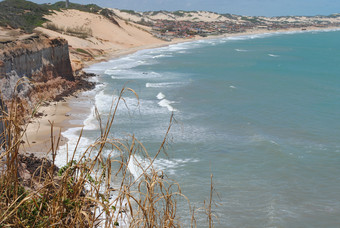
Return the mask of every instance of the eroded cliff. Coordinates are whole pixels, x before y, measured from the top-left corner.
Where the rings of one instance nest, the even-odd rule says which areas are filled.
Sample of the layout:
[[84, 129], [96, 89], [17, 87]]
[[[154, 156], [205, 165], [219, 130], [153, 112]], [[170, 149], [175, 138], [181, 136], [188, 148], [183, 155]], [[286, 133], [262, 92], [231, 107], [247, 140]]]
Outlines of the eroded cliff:
[[21, 83], [17, 89], [17, 92], [24, 96], [29, 92], [32, 87], [32, 82], [47, 82], [54, 79], [59, 78], [69, 81], [75, 81], [70, 62], [68, 44], [66, 40], [59, 38], [50, 39], [46, 37], [34, 35], [19, 40], [0, 42], [0, 86], [2, 95], [6, 100], [12, 96], [18, 81], [24, 77], [29, 79], [30, 83]]

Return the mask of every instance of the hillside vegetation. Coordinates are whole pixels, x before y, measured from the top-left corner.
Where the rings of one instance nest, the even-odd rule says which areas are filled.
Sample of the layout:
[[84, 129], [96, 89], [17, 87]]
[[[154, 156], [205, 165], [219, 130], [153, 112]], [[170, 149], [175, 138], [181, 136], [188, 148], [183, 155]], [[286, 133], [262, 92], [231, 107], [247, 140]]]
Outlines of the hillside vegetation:
[[44, 15], [49, 14], [49, 8], [45, 5], [41, 5], [31, 2], [23, 0], [5, 0], [0, 3], [0, 26], [9, 26], [13, 28], [20, 28], [30, 33], [35, 27], [39, 26], [47, 20], [43, 18]]
[[[9, 26], [13, 28], [19, 28], [27, 32], [31, 32], [36, 27], [40, 26], [47, 21], [44, 16], [52, 13], [51, 10], [60, 10], [65, 8], [65, 2], [61, 1], [55, 3], [51, 5], [45, 4], [37, 4], [29, 1], [23, 0], [5, 0], [0, 3], [0, 26]], [[85, 5], [70, 3], [69, 9], [75, 9], [87, 12], [98, 13], [102, 8], [94, 4]]]
[[[75, 9], [86, 12], [98, 13], [102, 8], [95, 4], [89, 4], [85, 5], [74, 3], [69, 3], [69, 5], [68, 9]], [[64, 9], [66, 8], [65, 1], [60, 1], [48, 6], [48, 8], [52, 10], [57, 10]]]

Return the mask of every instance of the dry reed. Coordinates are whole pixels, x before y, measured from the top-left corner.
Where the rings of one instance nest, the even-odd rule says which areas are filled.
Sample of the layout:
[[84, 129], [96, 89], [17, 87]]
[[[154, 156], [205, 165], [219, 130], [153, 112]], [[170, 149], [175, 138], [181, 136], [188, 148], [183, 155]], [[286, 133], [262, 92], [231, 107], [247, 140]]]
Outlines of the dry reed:
[[[179, 184], [169, 178], [161, 171], [155, 169], [153, 163], [166, 146], [166, 140], [172, 124], [173, 116], [171, 116], [169, 125], [159, 149], [154, 156], [150, 156], [145, 147], [132, 135], [129, 141], [109, 138], [119, 104], [124, 102], [123, 95], [127, 92], [131, 92], [138, 98], [134, 90], [124, 87], [120, 92], [119, 97], [112, 103], [111, 112], [105, 124], [96, 110], [101, 132], [100, 137], [84, 151], [79, 151], [79, 142], [82, 136], [81, 132], [76, 146], [67, 164], [59, 169], [55, 165], [61, 135], [53, 135], [53, 123], [51, 123], [51, 148], [48, 152], [53, 161], [42, 160], [40, 167], [30, 176], [30, 186], [24, 187], [22, 183], [22, 165], [19, 158], [20, 143], [25, 131], [17, 118], [20, 110], [20, 105], [15, 98], [11, 103], [10, 112], [2, 111], [6, 140], [2, 145], [4, 149], [0, 156], [1, 163], [0, 186], [0, 227], [117, 227], [181, 227], [177, 212], [177, 199], [187, 199], [181, 192]], [[209, 222], [209, 227], [213, 227], [213, 217], [211, 207], [213, 195], [211, 193], [209, 204], [206, 210]], [[142, 172], [134, 178], [129, 169], [132, 163]], [[192, 227], [196, 227], [195, 210], [192, 210]], [[111, 150], [108, 156], [103, 155], [106, 150]], [[143, 157], [143, 163], [136, 158]], [[213, 192], [213, 184], [210, 188]]]

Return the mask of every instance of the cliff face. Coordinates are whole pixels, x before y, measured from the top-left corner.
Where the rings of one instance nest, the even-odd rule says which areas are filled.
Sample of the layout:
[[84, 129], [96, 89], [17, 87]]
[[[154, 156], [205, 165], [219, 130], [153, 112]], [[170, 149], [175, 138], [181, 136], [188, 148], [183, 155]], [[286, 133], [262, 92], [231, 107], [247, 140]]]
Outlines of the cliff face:
[[[26, 77], [35, 82], [46, 82], [51, 79], [58, 77], [60, 77], [69, 81], [74, 81], [69, 55], [68, 44], [66, 40], [60, 38], [50, 39], [44, 37], [32, 36], [25, 39], [14, 41], [0, 43], [0, 88], [4, 98], [9, 98], [13, 92], [16, 85], [17, 81], [24, 77]], [[24, 93], [31, 86], [23, 84], [19, 86], [19, 92]]]

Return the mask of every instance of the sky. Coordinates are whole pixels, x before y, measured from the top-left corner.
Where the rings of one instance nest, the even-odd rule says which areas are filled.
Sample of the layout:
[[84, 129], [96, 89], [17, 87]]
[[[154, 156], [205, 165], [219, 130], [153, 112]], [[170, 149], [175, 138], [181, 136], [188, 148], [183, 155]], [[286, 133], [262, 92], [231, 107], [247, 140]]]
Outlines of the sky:
[[[197, 10], [211, 11], [219, 13], [227, 13], [251, 16], [290, 16], [297, 15], [304, 16], [327, 15], [335, 13], [340, 13], [340, 0], [70, 0], [71, 2], [85, 4], [93, 3], [103, 7], [134, 10], [137, 11], [151, 11], [166, 10], [170, 11], [183, 10], [189, 11], [192, 10], [196, 11]], [[58, 0], [30, 0], [37, 3], [53, 3]]]

